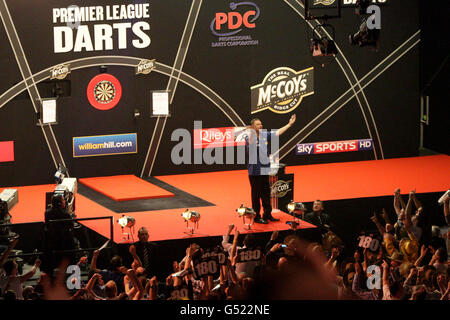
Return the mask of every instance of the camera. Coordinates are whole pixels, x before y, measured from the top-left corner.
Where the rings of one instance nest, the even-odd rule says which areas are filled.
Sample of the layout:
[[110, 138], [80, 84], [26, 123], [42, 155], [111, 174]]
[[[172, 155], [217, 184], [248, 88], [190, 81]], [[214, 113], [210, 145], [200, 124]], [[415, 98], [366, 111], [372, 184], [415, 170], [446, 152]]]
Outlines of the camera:
[[287, 221], [286, 224], [288, 224], [292, 229], [296, 229], [299, 225], [299, 223], [295, 221]]

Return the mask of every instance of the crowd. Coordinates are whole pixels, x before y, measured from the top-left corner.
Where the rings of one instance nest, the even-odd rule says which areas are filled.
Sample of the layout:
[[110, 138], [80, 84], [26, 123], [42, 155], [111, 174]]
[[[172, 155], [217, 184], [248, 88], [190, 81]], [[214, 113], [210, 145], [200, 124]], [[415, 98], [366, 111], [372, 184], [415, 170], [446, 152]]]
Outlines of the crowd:
[[[67, 278], [66, 269], [69, 262], [63, 261], [53, 275], [42, 272], [36, 286], [24, 286], [25, 282], [35, 274], [41, 263], [38, 258], [29, 273], [19, 275], [16, 260], [7, 258], [18, 240], [13, 240], [0, 259], [0, 289], [3, 300], [67, 299], [75, 300], [194, 300], [298, 299], [431, 300], [450, 300], [450, 287], [447, 248], [448, 234], [441, 235], [439, 227], [431, 225], [430, 218], [418, 199], [414, 191], [410, 191], [406, 204], [397, 188], [393, 202], [396, 218], [393, 222], [384, 208], [380, 215], [375, 212], [371, 219], [379, 234], [364, 235], [357, 250], [347, 255], [343, 242], [333, 231], [333, 227], [319, 200], [313, 203], [313, 211], [305, 215], [306, 220], [318, 226], [323, 240], [309, 244], [293, 233], [281, 239], [278, 231], [273, 232], [268, 242], [260, 247], [252, 233], [242, 237], [234, 225], [229, 225], [221, 243], [214, 249], [202, 248], [194, 242], [186, 248], [184, 256], [174, 257], [170, 275], [166, 277], [155, 273], [158, 245], [148, 241], [149, 235], [145, 226], [138, 230], [139, 241], [129, 247], [129, 254], [132, 258], [131, 265], [124, 266], [124, 257], [112, 256], [109, 267], [102, 269], [97, 266], [98, 257], [104, 252], [96, 249], [90, 257], [82, 257], [77, 265], [88, 264], [89, 270], [88, 279], [77, 284], [78, 278]], [[450, 197], [446, 195], [443, 205], [443, 213], [448, 226]]]

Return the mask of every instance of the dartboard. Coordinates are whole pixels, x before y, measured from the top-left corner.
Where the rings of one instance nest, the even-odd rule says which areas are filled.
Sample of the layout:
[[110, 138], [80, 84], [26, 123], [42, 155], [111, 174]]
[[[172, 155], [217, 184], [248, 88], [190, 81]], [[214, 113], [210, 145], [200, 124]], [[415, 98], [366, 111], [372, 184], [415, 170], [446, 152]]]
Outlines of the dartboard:
[[114, 99], [116, 92], [114, 85], [111, 82], [107, 81], [100, 81], [95, 87], [94, 92], [97, 102], [104, 104], [108, 104], [109, 103]]
[[122, 91], [120, 83], [115, 77], [109, 74], [101, 74], [94, 77], [89, 83], [87, 90], [87, 96], [89, 101], [91, 105], [97, 109], [102, 110], [108, 110], [116, 106], [120, 99]]

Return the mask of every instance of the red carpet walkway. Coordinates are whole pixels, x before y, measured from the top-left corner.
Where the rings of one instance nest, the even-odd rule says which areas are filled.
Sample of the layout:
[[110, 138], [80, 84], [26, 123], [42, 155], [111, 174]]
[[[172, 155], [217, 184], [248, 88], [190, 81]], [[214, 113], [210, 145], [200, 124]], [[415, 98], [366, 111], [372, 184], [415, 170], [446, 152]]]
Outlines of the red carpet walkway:
[[[359, 162], [339, 163], [287, 167], [286, 172], [295, 174], [294, 201], [309, 202], [316, 199], [331, 200], [392, 195], [395, 188], [400, 187], [403, 195], [414, 189], [419, 193], [442, 192], [450, 188], [450, 156], [428, 156], [421, 157]], [[190, 208], [199, 212], [201, 217], [197, 236], [216, 236], [224, 234], [229, 223], [235, 224], [242, 233], [246, 233], [243, 227], [242, 219], [238, 217], [235, 209], [242, 203], [249, 206], [251, 202], [247, 170], [163, 176], [157, 178], [216, 205], [212, 207]], [[136, 219], [134, 239], [137, 239], [137, 229], [145, 225], [149, 230], [151, 241], [185, 238], [184, 232], [186, 225], [181, 216], [182, 209], [126, 213]], [[54, 185], [18, 187], [19, 202], [11, 211], [13, 223], [44, 221], [45, 192], [54, 190]], [[113, 216], [115, 222], [121, 216], [78, 194], [76, 215], [80, 218]], [[262, 232], [288, 229], [286, 222], [292, 217], [282, 212], [273, 214], [282, 221], [265, 225], [254, 225], [254, 232]], [[109, 238], [109, 224], [106, 220], [84, 222], [84, 224]], [[122, 238], [120, 227], [114, 222], [114, 242], [121, 242]], [[312, 227], [305, 223], [303, 227]]]

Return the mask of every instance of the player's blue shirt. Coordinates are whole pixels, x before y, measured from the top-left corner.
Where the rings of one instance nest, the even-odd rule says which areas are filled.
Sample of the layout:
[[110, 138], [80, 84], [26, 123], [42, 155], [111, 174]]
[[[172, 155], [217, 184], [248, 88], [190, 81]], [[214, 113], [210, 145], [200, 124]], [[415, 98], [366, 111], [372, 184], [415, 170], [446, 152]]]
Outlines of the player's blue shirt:
[[269, 157], [270, 153], [270, 146], [273, 135], [276, 133], [265, 130], [261, 130], [258, 138], [256, 135], [253, 144], [249, 144], [249, 138], [247, 135], [245, 138], [246, 144], [246, 148], [248, 164], [248, 174], [252, 176], [269, 175], [270, 169], [270, 161]]

